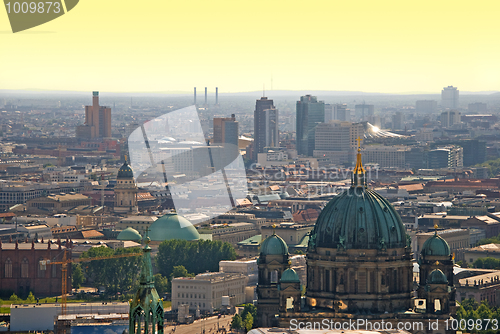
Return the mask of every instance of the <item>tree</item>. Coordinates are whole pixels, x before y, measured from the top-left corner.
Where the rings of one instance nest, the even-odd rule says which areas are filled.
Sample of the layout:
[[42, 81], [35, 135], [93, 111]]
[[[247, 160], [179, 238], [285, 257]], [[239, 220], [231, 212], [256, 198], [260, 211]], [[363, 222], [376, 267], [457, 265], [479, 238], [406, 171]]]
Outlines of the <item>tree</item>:
[[176, 240], [166, 240], [160, 244], [156, 258], [156, 264], [159, 269], [161, 274], [166, 277], [170, 277], [175, 266], [183, 265], [187, 271], [196, 274], [208, 271], [218, 271], [219, 267], [219, 262], [223, 260], [232, 260], [236, 259], [236, 253], [234, 249], [229, 243], [220, 241], [200, 240], [196, 241]]
[[246, 319], [247, 314], [251, 314], [252, 318], [252, 322], [253, 324], [253, 319], [257, 319], [257, 310], [256, 306], [250, 303], [242, 305], [245, 307], [241, 313], [241, 317], [242, 319]]
[[80, 288], [81, 284], [83, 283], [84, 279], [83, 270], [82, 272], [81, 264], [74, 264], [73, 262], [72, 267], [72, 287], [76, 289]]
[[253, 323], [254, 319], [251, 313], [247, 313], [245, 317], [243, 323], [244, 321], [244, 328], [245, 328], [247, 332], [251, 330], [253, 326]]
[[168, 280], [165, 276], [164, 278], [160, 273], [158, 273], [154, 275], [154, 284], [157, 291], [160, 296], [162, 296], [167, 292], [168, 288]]
[[[108, 294], [115, 294], [119, 292], [123, 293], [131, 290], [138, 278], [140, 273], [141, 256], [134, 257], [128, 257], [112, 259], [96, 260], [85, 263], [83, 269], [86, 276], [89, 280], [93, 282], [93, 287], [98, 288], [104, 286]], [[80, 258], [91, 258], [95, 257], [119, 255], [127, 253], [136, 253], [140, 252], [140, 248], [118, 248], [115, 250], [103, 246], [99, 247], [94, 247], [83, 253]]]
[[10, 296], [9, 300], [12, 302], [17, 302], [19, 299], [19, 297], [14, 293]]
[[32, 292], [30, 290], [30, 292], [26, 300], [28, 304], [29, 303], [35, 303], [35, 298]]
[[235, 314], [232, 319], [231, 324], [231, 329], [237, 330], [237, 331], [243, 328], [243, 324], [242, 319], [239, 314]]

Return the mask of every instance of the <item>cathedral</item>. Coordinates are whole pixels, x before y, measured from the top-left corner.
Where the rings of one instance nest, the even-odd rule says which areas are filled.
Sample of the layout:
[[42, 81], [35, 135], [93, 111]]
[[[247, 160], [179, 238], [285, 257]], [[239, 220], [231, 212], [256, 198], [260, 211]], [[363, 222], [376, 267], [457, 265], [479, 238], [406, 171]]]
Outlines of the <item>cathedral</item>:
[[134, 213], [138, 213], [138, 202], [137, 197], [138, 189], [134, 179], [134, 175], [132, 169], [128, 164], [125, 157], [125, 162], [119, 170], [117, 176], [117, 183], [114, 189], [115, 197], [114, 212], [120, 214]]
[[415, 333], [453, 333], [449, 322], [454, 314], [456, 307], [453, 279], [453, 260], [447, 242], [435, 233], [423, 246], [419, 262], [420, 282], [413, 282], [413, 271], [411, 242], [399, 215], [391, 204], [376, 192], [367, 188], [364, 169], [362, 165], [360, 149], [358, 147], [357, 162], [351, 178], [351, 187], [330, 201], [322, 211], [310, 235], [306, 258], [307, 266], [307, 286], [302, 288], [297, 274], [290, 266], [287, 243], [275, 233], [261, 242], [258, 261], [257, 316], [259, 327], [278, 327], [296, 329], [330, 329], [383, 330], [397, 329]]

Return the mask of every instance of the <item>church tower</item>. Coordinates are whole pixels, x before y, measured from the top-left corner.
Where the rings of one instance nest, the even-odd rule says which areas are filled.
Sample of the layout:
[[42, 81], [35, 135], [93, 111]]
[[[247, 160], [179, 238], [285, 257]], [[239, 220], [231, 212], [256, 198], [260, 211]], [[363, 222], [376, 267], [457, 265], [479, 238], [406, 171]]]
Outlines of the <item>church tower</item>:
[[116, 213], [138, 213], [137, 193], [138, 191], [136, 183], [135, 183], [133, 171], [126, 161], [119, 170], [118, 172], [116, 185], [114, 189], [115, 196], [114, 211]]
[[163, 302], [160, 298], [154, 286], [154, 280], [151, 259], [151, 249], [149, 246], [150, 239], [146, 236], [145, 240], [146, 244], [143, 250], [142, 268], [140, 278], [140, 284], [134, 299], [130, 300], [129, 321], [129, 334], [163, 334], [164, 315]]
[[288, 248], [286, 242], [280, 237], [274, 233], [264, 240], [260, 246], [260, 255], [257, 261], [258, 265], [258, 280], [257, 293], [258, 297], [257, 312], [258, 327], [271, 327], [276, 326], [275, 320], [280, 308], [280, 298], [278, 286], [280, 280], [285, 271], [290, 267]]
[[425, 300], [425, 307], [426, 313], [437, 314], [445, 314], [449, 313], [454, 314], [456, 309], [455, 302], [455, 297], [456, 291], [453, 280], [454, 276], [453, 271], [454, 263], [448, 243], [441, 237], [437, 234], [437, 226], [435, 226], [436, 230], [434, 234], [423, 245], [419, 260], [420, 275], [419, 286], [417, 291], [418, 297], [421, 301]]

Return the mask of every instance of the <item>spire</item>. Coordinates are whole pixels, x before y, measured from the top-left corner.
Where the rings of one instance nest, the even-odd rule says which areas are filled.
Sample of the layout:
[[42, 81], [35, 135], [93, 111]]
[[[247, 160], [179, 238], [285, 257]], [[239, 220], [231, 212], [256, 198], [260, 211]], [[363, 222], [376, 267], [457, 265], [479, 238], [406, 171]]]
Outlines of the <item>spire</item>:
[[149, 247], [150, 239], [148, 236], [148, 229], [146, 229], [146, 234], [144, 239], [145, 241], [145, 246], [143, 249], [143, 254], [142, 267], [140, 277], [140, 285], [143, 287], [154, 287], [154, 278], [152, 272], [151, 253], [151, 248]]
[[358, 142], [356, 165], [353, 171], [352, 179], [352, 183], [351, 186], [366, 186], [365, 174], [365, 170], [362, 165], [361, 150], [361, 141], [362, 141], [361, 137], [359, 137], [355, 140]]

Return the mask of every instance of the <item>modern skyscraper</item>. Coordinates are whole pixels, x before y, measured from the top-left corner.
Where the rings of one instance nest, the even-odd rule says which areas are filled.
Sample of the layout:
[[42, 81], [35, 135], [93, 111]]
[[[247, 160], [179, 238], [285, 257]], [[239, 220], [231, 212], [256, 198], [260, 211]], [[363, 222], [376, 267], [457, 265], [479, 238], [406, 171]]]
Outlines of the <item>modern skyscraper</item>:
[[346, 104], [326, 104], [324, 105], [325, 109], [325, 113], [324, 122], [327, 123], [332, 120], [346, 121], [350, 121], [350, 110], [348, 109]]
[[92, 105], [90, 106], [85, 106], [85, 125], [77, 127], [76, 132], [77, 137], [87, 139], [102, 138], [111, 137], [111, 108], [99, 105], [99, 92], [94, 90], [93, 94]]
[[223, 163], [227, 164], [233, 161], [237, 157], [238, 151], [238, 123], [235, 118], [235, 114], [232, 114], [231, 117], [225, 118], [213, 118], [213, 127], [214, 131], [213, 142], [215, 144], [222, 144], [224, 148], [226, 154], [225, 155], [228, 159], [228, 161]]
[[314, 128], [319, 124], [325, 122], [325, 105], [323, 101], [317, 101], [317, 97], [309, 95], [300, 97], [300, 101], [297, 101], [296, 108], [296, 143], [297, 153], [300, 155], [313, 156], [315, 135]]
[[258, 153], [264, 153], [264, 147], [279, 147], [278, 111], [273, 104], [273, 100], [271, 100], [266, 97], [262, 97], [261, 99], [256, 101], [256, 107], [254, 113], [254, 137], [253, 160], [257, 162]]
[[342, 121], [335, 120], [327, 123], [317, 124], [315, 131], [315, 149], [312, 155], [317, 158], [326, 158], [330, 160], [330, 163], [337, 164], [349, 164], [353, 161], [355, 149], [357, 148], [357, 144], [356, 139], [364, 136], [364, 129], [361, 123], [342, 122]]
[[448, 86], [443, 88], [441, 96], [441, 104], [442, 108], [457, 109], [459, 105], [459, 90], [455, 87], [452, 86]]
[[449, 127], [453, 126], [453, 125], [461, 122], [461, 113], [455, 110], [450, 110], [442, 113], [441, 114], [441, 119], [440, 117], [442, 127]]

